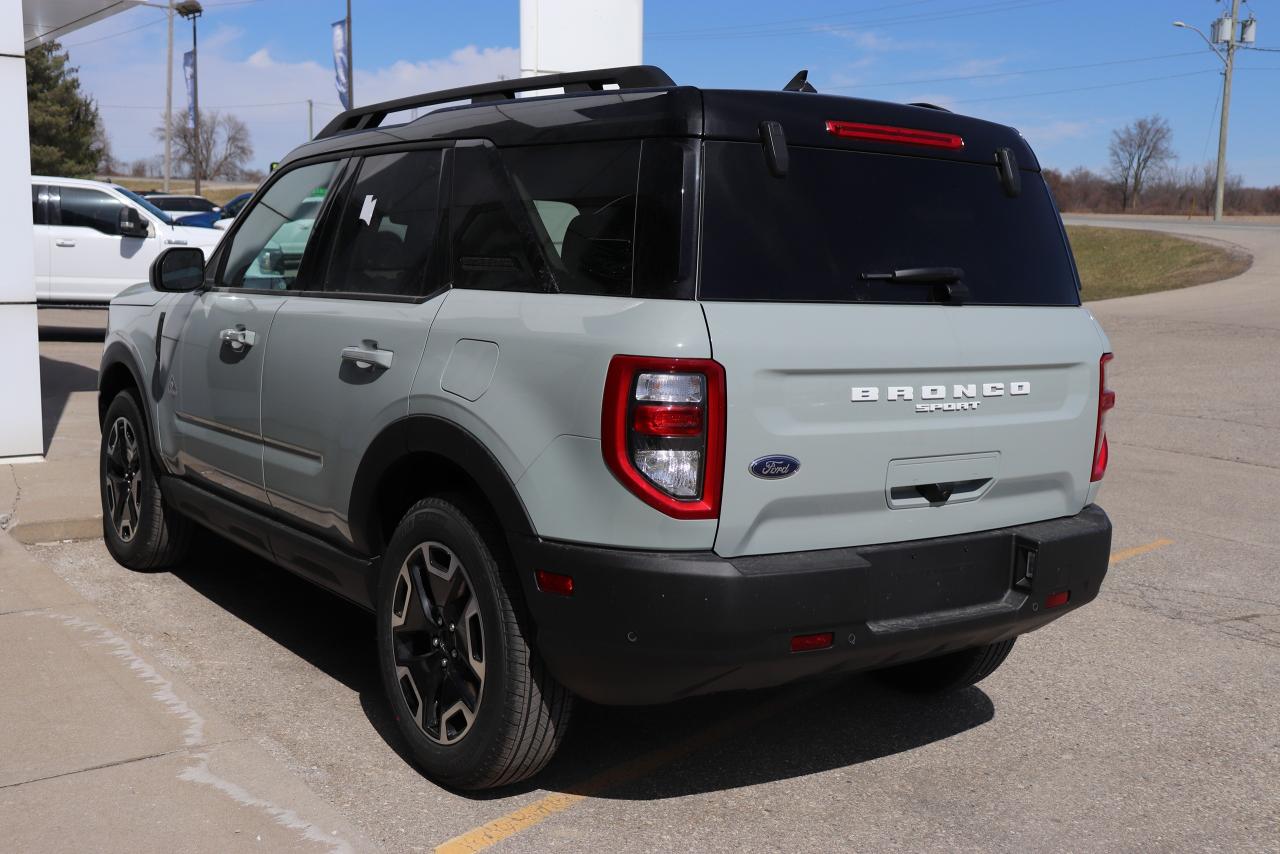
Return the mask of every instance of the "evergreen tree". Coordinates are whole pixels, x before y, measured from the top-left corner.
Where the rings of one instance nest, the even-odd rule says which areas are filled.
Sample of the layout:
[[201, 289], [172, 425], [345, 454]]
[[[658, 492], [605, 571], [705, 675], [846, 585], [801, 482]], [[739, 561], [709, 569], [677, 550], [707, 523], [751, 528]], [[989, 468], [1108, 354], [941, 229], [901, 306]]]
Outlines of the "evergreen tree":
[[81, 92], [76, 68], [68, 65], [69, 57], [57, 42], [50, 42], [26, 52], [26, 62], [31, 166], [32, 174], [69, 177], [92, 177], [98, 165], [100, 153], [95, 143], [95, 132], [99, 124], [98, 111], [92, 99]]

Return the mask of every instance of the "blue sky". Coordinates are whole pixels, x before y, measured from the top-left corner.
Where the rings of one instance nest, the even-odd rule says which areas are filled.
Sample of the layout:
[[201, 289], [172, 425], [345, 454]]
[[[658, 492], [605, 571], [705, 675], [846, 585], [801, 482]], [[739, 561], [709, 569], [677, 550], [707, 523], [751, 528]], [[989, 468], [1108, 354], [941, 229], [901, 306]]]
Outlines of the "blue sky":
[[[880, 0], [764, 2], [760, 0], [648, 0], [645, 5], [645, 62], [662, 66], [678, 82], [710, 87], [779, 88], [801, 67], [820, 90], [894, 101], [928, 101], [1020, 128], [1047, 166], [1104, 168], [1110, 131], [1140, 116], [1158, 113], [1170, 120], [1180, 167], [1215, 158], [1221, 65], [1195, 33], [1170, 26], [1178, 18], [1205, 29], [1224, 6], [1212, 0]], [[328, 27], [345, 13], [342, 0], [208, 0], [200, 25], [202, 106], [227, 108], [249, 124], [255, 147], [255, 165], [264, 166], [306, 138], [306, 98], [314, 99], [317, 131], [337, 110]], [[515, 75], [519, 66], [518, 0], [353, 0], [357, 101], [364, 102]], [[117, 157], [126, 160], [158, 154], [160, 147], [151, 134], [164, 107], [164, 13], [139, 7], [74, 33], [65, 40], [85, 88], [98, 99]], [[1253, 185], [1280, 185], [1280, 119], [1275, 92], [1280, 83], [1280, 0], [1252, 0], [1243, 6], [1259, 18], [1259, 45], [1278, 52], [1240, 51], [1232, 92], [1229, 169]], [[179, 22], [176, 33], [175, 110], [184, 105], [179, 56], [189, 45], [190, 27]]]

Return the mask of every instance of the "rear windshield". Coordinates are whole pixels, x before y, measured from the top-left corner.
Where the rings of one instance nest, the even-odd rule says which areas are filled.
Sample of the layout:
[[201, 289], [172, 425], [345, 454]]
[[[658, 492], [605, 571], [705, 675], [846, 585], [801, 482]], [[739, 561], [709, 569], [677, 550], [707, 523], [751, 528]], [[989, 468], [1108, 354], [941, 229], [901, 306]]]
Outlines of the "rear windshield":
[[919, 303], [946, 299], [939, 282], [891, 281], [884, 277], [894, 271], [925, 268], [959, 268], [968, 291], [965, 303], [996, 305], [1078, 305], [1079, 297], [1074, 269], [1049, 192], [1038, 172], [1021, 170], [1021, 192], [1014, 198], [1006, 194], [993, 159], [991, 166], [930, 158], [791, 146], [787, 175], [778, 177], [768, 168], [761, 144], [715, 141], [706, 143], [702, 257], [699, 298], [710, 300]]

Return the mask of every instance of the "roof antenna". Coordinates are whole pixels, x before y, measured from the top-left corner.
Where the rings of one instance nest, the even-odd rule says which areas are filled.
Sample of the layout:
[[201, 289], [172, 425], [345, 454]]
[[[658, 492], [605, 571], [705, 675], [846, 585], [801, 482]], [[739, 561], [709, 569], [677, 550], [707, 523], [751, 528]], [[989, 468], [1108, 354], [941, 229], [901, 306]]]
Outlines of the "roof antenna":
[[807, 69], [802, 69], [783, 87], [783, 91], [805, 92], [810, 93], [815, 93], [818, 91], [807, 80]]

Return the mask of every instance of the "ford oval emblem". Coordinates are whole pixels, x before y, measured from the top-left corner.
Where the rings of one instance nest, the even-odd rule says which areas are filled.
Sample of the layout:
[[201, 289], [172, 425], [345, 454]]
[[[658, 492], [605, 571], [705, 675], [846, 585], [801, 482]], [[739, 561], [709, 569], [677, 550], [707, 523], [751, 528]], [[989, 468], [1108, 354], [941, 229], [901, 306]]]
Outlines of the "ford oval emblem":
[[788, 477], [798, 471], [800, 467], [799, 459], [786, 455], [769, 455], [757, 459], [752, 462], [749, 469], [754, 476], [764, 479], [778, 479]]

